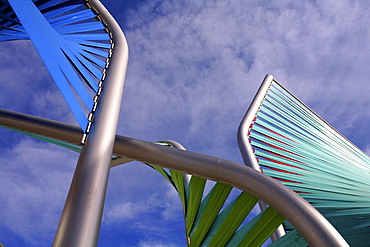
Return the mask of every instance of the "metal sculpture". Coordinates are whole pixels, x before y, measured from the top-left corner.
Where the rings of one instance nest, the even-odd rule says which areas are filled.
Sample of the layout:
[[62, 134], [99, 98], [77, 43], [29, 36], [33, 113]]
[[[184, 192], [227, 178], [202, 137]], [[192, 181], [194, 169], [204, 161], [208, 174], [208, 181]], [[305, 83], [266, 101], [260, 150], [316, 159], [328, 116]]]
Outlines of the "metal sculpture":
[[[328, 221], [315, 209], [307, 202], [291, 190], [284, 186], [279, 182], [270, 177], [244, 165], [214, 157], [191, 152], [121, 136], [116, 136], [115, 147], [114, 145], [113, 154], [124, 157], [123, 162], [132, 159], [176, 171], [191, 174], [198, 177], [212, 180], [238, 188], [267, 203], [296, 228], [297, 230], [311, 246], [348, 246], [342, 237]], [[0, 110], [0, 125], [23, 133], [27, 133], [31, 136], [45, 140], [54, 140], [61, 145], [68, 143], [76, 146], [80, 144], [80, 139], [83, 134], [80, 128], [72, 125], [28, 115], [4, 110]], [[290, 240], [294, 242], [297, 240], [295, 235], [291, 234], [287, 234], [284, 238], [288, 245]], [[53, 139], [43, 139], [50, 136]], [[302, 246], [306, 246], [304, 240]]]
[[[115, 135], [128, 57], [128, 50], [125, 38], [118, 25], [98, 0], [0, 0], [0, 40], [30, 39], [36, 48], [75, 116], [80, 126], [78, 127], [22, 114], [1, 110], [0, 119], [1, 126], [77, 151], [81, 152], [74, 176], [54, 242], [54, 246], [96, 246], [98, 237], [110, 165], [116, 165], [133, 160], [144, 162], [159, 172], [172, 184], [179, 194], [183, 205], [187, 236], [189, 246], [208, 245], [245, 246], [262, 244], [286, 218], [312, 246], [321, 246], [347, 245], [344, 240], [320, 213], [290, 189], [269, 177], [245, 166], [230, 161], [176, 149], [171, 147], [183, 148], [176, 143], [167, 141], [154, 144]], [[242, 223], [258, 200], [261, 199], [271, 206], [251, 221], [243, 225]], [[216, 181], [212, 190], [202, 199], [206, 179]], [[242, 190], [226, 207], [225, 202], [234, 186]], [[288, 234], [284, 241], [295, 239]]]

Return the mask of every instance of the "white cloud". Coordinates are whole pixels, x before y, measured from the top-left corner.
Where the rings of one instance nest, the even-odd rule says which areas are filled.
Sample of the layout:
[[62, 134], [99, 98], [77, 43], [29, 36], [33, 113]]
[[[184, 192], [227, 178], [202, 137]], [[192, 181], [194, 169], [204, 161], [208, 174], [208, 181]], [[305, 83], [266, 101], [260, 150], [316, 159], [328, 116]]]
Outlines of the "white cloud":
[[0, 213], [0, 217], [4, 225], [14, 232], [36, 245], [41, 241], [41, 243], [47, 239], [51, 242], [58, 222], [73, 171], [71, 164], [76, 155], [71, 155], [71, 152], [47, 144], [32, 140], [25, 140], [17, 144], [13, 150], [7, 150], [4, 156], [0, 158], [1, 167], [0, 172], [2, 178], [0, 194], [1, 202]]
[[141, 241], [138, 245], [138, 247], [174, 247], [178, 246], [171, 243], [170, 242], [166, 243], [155, 241], [151, 241], [145, 242], [147, 241]]
[[[341, 6], [311, 2], [302, 4], [291, 1], [280, 3], [264, 4], [260, 2], [245, 3], [241, 1], [227, 2], [222, 1], [215, 3], [181, 3], [153, 2], [126, 17], [128, 28], [126, 34], [129, 40], [131, 55], [126, 90], [124, 97], [122, 119], [126, 119], [120, 129], [126, 133], [132, 133], [136, 136], [143, 138], [168, 135], [166, 129], [186, 144], [194, 142], [193, 135], [203, 140], [213, 140], [203, 146], [206, 153], [215, 148], [215, 143], [230, 142], [235, 136], [232, 132], [230, 136], [223, 135], [225, 129], [236, 128], [265, 73], [273, 73], [275, 77], [332, 123], [341, 130], [353, 129], [351, 123], [364, 116], [369, 117], [366, 101], [370, 88], [362, 80], [366, 80], [368, 57], [366, 52], [369, 36], [363, 25], [369, 22], [369, 17], [364, 13], [360, 2], [353, 3], [343, 2]], [[345, 126], [340, 121], [347, 115]], [[357, 112], [353, 112], [351, 105], [356, 105]]]
[[368, 145], [365, 149], [365, 153], [369, 156], [370, 156], [370, 145]]
[[[145, 195], [142, 199], [138, 201], [122, 202], [116, 204], [107, 209], [106, 216], [106, 224], [111, 224], [117, 222], [126, 222], [133, 219], [145, 217], [144, 214], [151, 213], [159, 213], [160, 217], [164, 220], [169, 220], [175, 215], [181, 213], [181, 206], [180, 199], [175, 189], [171, 187], [169, 188], [163, 186], [159, 186], [157, 190], [160, 194], [156, 193], [156, 194]], [[168, 191], [160, 191], [164, 189], [168, 189]]]
[[131, 219], [135, 217], [141, 212], [144, 212], [149, 209], [148, 208], [143, 206], [142, 204], [136, 205], [130, 202], [126, 203], [124, 203], [116, 205], [112, 210], [107, 213], [108, 220], [108, 222], [110, 218], [114, 218], [112, 219], [118, 218], [122, 220], [120, 221], [127, 221], [127, 219]]

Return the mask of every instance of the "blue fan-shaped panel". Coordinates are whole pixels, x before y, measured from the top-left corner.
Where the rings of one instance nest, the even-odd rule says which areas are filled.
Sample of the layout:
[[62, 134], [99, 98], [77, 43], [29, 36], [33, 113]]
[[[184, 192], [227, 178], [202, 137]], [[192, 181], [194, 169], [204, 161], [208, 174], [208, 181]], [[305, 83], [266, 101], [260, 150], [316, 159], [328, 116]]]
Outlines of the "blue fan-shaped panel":
[[95, 112], [98, 99], [112, 52], [113, 43], [111, 34], [96, 10], [89, 5], [88, 1], [76, 0], [0, 0], [0, 41], [27, 39], [31, 40], [72, 111], [82, 129], [88, 130], [92, 118], [86, 114]]

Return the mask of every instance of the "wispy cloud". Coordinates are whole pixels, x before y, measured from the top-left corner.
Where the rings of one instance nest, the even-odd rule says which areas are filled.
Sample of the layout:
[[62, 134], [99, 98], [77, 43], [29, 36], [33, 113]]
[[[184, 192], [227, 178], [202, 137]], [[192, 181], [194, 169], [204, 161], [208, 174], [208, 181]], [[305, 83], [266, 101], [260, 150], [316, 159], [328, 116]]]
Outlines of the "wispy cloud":
[[366, 152], [370, 157], [370, 145], [368, 145], [365, 150], [365, 154]]
[[0, 216], [2, 223], [15, 233], [29, 241], [34, 245], [43, 244], [45, 240], [52, 241], [64, 202], [73, 171], [73, 163], [77, 156], [68, 151], [37, 141], [27, 139], [17, 144], [12, 150], [7, 150], [0, 159], [0, 171], [2, 179], [0, 197], [6, 199], [1, 201]]
[[[367, 70], [365, 61], [369, 59], [363, 51], [368, 49], [366, 45], [367, 33], [363, 34], [363, 24], [369, 21], [360, 4], [343, 4], [347, 7], [311, 2], [264, 5], [256, 2], [247, 4], [234, 0], [235, 4], [222, 2], [212, 3], [151, 3], [126, 17], [128, 27], [126, 32], [130, 45], [131, 57], [122, 117], [127, 119], [121, 129], [125, 131], [159, 133], [170, 126], [177, 126], [176, 135], [183, 139], [190, 134], [200, 135], [207, 126], [213, 138], [221, 138], [216, 131], [236, 124], [246, 109], [264, 74], [273, 73], [276, 78], [323, 115], [335, 122], [345, 115], [352, 115], [351, 122], [359, 118], [358, 113], [368, 118], [366, 96], [370, 90], [366, 83], [358, 82], [364, 77], [360, 73]], [[351, 110], [354, 103], [358, 110], [356, 114]], [[344, 11], [351, 9], [351, 15], [344, 15]], [[348, 117], [346, 126], [337, 126], [345, 130], [348, 125]], [[143, 123], [142, 128], [137, 128], [137, 123]], [[359, 42], [358, 36], [366, 37]], [[334, 104], [337, 111], [331, 110]]]
[[[106, 218], [106, 224], [109, 224], [117, 222], [126, 222], [133, 219], [138, 218], [142, 218], [145, 214], [150, 213], [154, 213], [157, 215], [159, 215], [162, 220], [170, 220], [174, 215], [181, 216], [181, 205], [178, 194], [176, 192], [173, 187], [166, 187], [162, 185], [156, 185], [158, 188], [158, 193], [141, 196], [138, 196], [139, 200], [132, 201], [128, 202], [123, 201], [114, 205], [107, 209]], [[153, 181], [153, 185], [157, 183]]]

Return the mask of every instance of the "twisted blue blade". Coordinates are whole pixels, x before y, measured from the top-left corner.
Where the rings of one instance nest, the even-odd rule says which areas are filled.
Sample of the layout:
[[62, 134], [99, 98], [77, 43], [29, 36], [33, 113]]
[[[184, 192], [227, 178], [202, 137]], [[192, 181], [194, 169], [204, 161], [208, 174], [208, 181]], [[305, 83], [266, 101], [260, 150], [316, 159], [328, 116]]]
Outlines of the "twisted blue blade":
[[108, 30], [101, 19], [85, 1], [77, 0], [0, 0], [0, 41], [23, 39], [30, 39], [44, 62], [47, 68], [73, 113], [82, 129], [86, 129], [88, 124], [87, 113], [94, 112], [97, 100], [92, 99], [94, 95], [100, 95], [102, 83], [105, 77], [105, 71], [108, 66], [112, 45], [111, 37]]
[[351, 246], [367, 246], [370, 239], [370, 213], [369, 209], [370, 201], [370, 161], [369, 157], [284, 88], [273, 80], [250, 127], [248, 137], [254, 150], [254, 154], [259, 164], [263, 169], [264, 173], [279, 180], [287, 186], [298, 193], [320, 211], [341, 233]]

